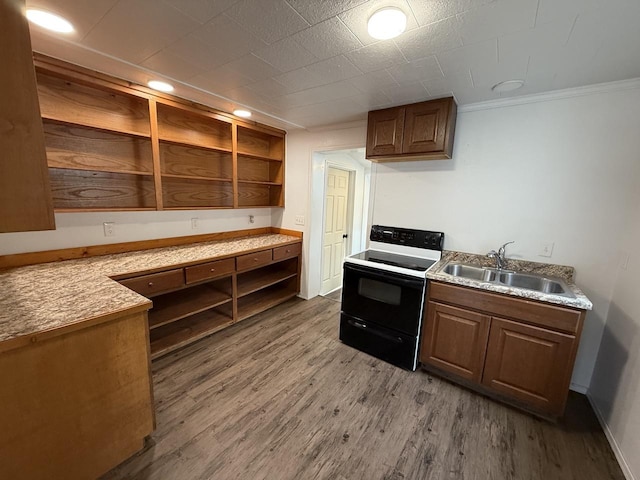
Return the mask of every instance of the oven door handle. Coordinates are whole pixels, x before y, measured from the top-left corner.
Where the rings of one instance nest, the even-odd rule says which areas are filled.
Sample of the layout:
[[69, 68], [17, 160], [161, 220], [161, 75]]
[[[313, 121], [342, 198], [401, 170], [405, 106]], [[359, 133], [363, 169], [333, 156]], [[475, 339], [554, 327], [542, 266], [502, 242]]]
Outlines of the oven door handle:
[[386, 340], [393, 342], [398, 344], [403, 343], [403, 339], [400, 337], [390, 335], [385, 333], [378, 330], [369, 328], [366, 324], [348, 318], [347, 323], [354, 327], [385, 339]]
[[383, 273], [379, 273], [379, 271], [370, 268], [357, 266], [349, 263], [345, 263], [344, 268], [355, 272], [364, 276], [378, 280], [382, 282], [411, 288], [421, 290], [424, 285], [424, 280], [416, 278], [410, 277], [399, 276], [396, 274], [388, 272]]

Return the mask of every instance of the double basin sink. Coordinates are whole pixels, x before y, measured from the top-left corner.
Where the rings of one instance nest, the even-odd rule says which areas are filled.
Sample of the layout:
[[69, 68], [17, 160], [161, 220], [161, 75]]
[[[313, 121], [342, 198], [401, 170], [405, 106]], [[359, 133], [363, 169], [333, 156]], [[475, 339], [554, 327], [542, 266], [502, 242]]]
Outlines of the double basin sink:
[[508, 287], [525, 289], [546, 294], [558, 295], [568, 297], [576, 297], [566, 283], [561, 278], [549, 278], [544, 276], [528, 273], [515, 272], [510, 270], [503, 270], [460, 263], [450, 262], [440, 272], [457, 277], [500, 285]]

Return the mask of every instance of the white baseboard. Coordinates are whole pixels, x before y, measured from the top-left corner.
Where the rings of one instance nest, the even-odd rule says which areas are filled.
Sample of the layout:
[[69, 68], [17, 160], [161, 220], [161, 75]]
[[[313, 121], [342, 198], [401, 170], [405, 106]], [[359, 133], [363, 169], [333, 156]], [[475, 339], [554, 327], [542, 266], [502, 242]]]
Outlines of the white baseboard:
[[636, 480], [627, 463], [622, 452], [609, 427], [597, 406], [596, 403], [587, 391], [586, 395], [593, 409], [609, 443], [620, 466], [626, 479], [629, 480]]
[[588, 394], [588, 387], [574, 383], [570, 383], [570, 390], [586, 395]]

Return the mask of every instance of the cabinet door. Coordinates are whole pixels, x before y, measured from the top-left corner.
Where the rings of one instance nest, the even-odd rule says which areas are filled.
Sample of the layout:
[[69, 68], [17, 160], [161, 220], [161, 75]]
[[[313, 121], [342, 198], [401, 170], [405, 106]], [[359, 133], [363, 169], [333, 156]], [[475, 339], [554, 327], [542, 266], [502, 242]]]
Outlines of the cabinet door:
[[481, 380], [491, 317], [475, 312], [431, 302], [428, 305], [426, 322], [422, 337], [421, 363], [430, 364], [440, 369], [454, 374], [465, 379], [477, 382]]
[[536, 409], [558, 416], [563, 413], [575, 354], [574, 336], [493, 317], [492, 321], [482, 383], [495, 391], [523, 402]]
[[0, 1], [0, 59], [2, 60], [3, 72], [0, 76], [0, 88], [3, 93], [0, 105], [0, 150], [2, 154], [0, 161], [0, 232], [47, 230], [55, 229], [55, 224], [47, 166], [44, 141], [44, 135], [37, 94], [29, 31], [26, 18], [23, 13], [25, 4], [23, 0]]
[[367, 157], [398, 155], [402, 153], [402, 144], [405, 114], [405, 109], [402, 107], [394, 107], [394, 108], [372, 111], [368, 114], [366, 156]]
[[453, 125], [449, 124], [456, 121], [453, 97], [440, 100], [417, 103], [406, 107], [404, 131], [402, 153], [407, 154], [418, 154], [423, 153], [428, 154], [443, 153], [442, 158], [451, 158], [453, 138]]

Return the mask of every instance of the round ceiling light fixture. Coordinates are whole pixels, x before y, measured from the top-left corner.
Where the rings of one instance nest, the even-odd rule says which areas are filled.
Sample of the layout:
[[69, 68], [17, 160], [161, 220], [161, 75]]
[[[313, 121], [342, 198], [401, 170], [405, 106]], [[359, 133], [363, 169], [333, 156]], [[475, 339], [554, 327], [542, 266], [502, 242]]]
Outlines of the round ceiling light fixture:
[[398, 36], [405, 31], [407, 19], [406, 14], [400, 9], [393, 7], [386, 7], [375, 12], [368, 20], [368, 32], [370, 36], [376, 39], [383, 40], [390, 39]]
[[28, 9], [26, 12], [26, 16], [29, 21], [48, 30], [58, 33], [70, 33], [74, 32], [74, 27], [69, 21], [60, 16], [46, 11], [35, 9]]
[[149, 87], [155, 90], [168, 93], [173, 91], [174, 87], [168, 83], [161, 81], [156, 80], [152, 80], [147, 83]]
[[252, 113], [250, 111], [242, 109], [237, 109], [233, 111], [233, 114], [239, 117], [246, 118], [247, 118], [251, 117]]
[[492, 91], [497, 93], [501, 93], [513, 91], [518, 89], [524, 86], [524, 80], [518, 80], [511, 80], [500, 82], [492, 87]]

